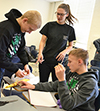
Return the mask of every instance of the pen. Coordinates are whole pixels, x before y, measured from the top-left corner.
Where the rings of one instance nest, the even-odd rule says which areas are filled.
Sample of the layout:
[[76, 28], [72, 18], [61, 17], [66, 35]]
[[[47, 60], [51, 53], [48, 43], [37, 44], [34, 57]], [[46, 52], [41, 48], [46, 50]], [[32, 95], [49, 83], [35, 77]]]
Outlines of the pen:
[[[64, 65], [62, 64], [64, 60], [62, 60], [61, 63], [57, 63], [59, 64], [54, 67], [55, 68], [59, 65]], [[65, 68], [64, 66], [65, 70], [67, 69]]]
[[62, 59], [61, 63], [62, 65], [63, 61]]

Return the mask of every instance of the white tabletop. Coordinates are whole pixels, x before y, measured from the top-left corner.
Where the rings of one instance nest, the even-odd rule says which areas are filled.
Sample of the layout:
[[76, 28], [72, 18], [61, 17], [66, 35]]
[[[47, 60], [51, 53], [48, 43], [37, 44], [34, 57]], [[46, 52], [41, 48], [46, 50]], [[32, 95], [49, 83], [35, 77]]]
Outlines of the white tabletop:
[[[41, 107], [37, 106], [35, 106], [38, 111], [66, 111], [64, 110], [59, 108], [59, 106], [55, 107], [56, 108], [44, 107], [39, 106]], [[22, 93], [25, 98], [29, 101], [28, 92], [29, 91], [25, 91]], [[54, 96], [55, 93], [51, 93], [55, 101], [57, 102], [57, 101]]]
[[3, 106], [0, 106], [0, 111], [39, 111], [25, 101], [19, 97], [15, 95], [12, 96], [8, 96], [0, 98], [0, 101], [8, 101], [13, 100], [17, 100], [19, 101], [12, 102], [7, 104]]

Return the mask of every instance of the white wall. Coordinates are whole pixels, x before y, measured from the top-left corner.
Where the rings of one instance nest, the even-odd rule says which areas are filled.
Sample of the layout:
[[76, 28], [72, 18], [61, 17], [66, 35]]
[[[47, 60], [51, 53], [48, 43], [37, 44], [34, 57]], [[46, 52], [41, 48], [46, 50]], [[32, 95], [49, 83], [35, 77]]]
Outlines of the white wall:
[[75, 46], [78, 47], [85, 49], [87, 49], [87, 45], [89, 36], [90, 29], [93, 13], [93, 12], [95, 4], [95, 0], [65, 0], [65, 3], [69, 4], [71, 9], [72, 14], [78, 19], [78, 22], [75, 23], [74, 26], [76, 34], [76, 42]]
[[57, 11], [57, 7], [62, 3], [64, 3], [60, 1], [58, 2], [53, 2], [50, 4], [50, 8], [49, 21], [53, 21], [57, 20], [55, 12]]
[[[49, 13], [50, 3], [48, 1], [42, 0], [0, 0], [0, 21], [7, 19], [4, 17], [4, 14], [8, 12], [11, 8], [15, 8], [19, 9], [22, 13], [26, 12], [28, 10], [36, 10], [40, 12], [42, 16], [42, 25], [43, 25], [47, 22], [49, 18], [48, 17]], [[37, 49], [39, 47], [39, 43], [41, 38], [41, 34], [40, 36], [39, 31], [41, 29], [36, 30], [38, 31], [33, 32], [30, 34], [26, 34], [25, 39], [26, 37], [26, 44], [29, 46], [34, 44], [34, 46], [35, 44]]]
[[93, 41], [99, 38], [100, 38], [100, 0], [96, 0], [95, 5], [93, 16], [90, 30], [88, 42], [88, 46], [87, 49], [89, 50], [89, 54], [90, 58], [88, 59], [92, 60], [94, 57], [95, 51], [96, 49], [93, 44]]

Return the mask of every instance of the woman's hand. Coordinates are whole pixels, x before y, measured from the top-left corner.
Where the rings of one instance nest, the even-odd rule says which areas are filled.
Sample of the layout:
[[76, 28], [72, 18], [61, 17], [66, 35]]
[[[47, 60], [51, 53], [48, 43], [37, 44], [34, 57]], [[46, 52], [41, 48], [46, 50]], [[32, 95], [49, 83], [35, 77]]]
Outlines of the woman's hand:
[[63, 51], [59, 53], [57, 57], [56, 56], [57, 61], [63, 61], [65, 57], [66, 53], [66, 50], [63, 50]]
[[43, 58], [43, 54], [39, 54], [38, 56], [38, 60], [35, 62], [38, 63], [38, 62], [42, 64], [43, 60], [44, 62]]

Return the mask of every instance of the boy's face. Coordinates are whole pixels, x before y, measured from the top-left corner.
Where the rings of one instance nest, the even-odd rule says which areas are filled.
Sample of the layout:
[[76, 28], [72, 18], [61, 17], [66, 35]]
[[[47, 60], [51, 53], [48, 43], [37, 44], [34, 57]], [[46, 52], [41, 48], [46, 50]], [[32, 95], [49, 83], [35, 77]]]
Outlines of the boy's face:
[[35, 25], [31, 24], [28, 23], [27, 20], [23, 20], [22, 24], [21, 25], [21, 30], [23, 33], [28, 32], [29, 34], [33, 31], [37, 30], [37, 27]]
[[67, 64], [71, 71], [72, 72], [78, 72], [80, 67], [79, 60], [78, 58], [72, 55], [69, 55], [68, 60], [68, 64]]

